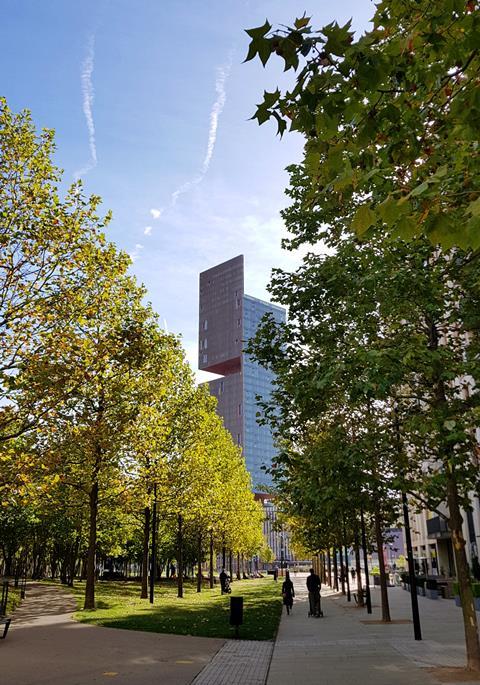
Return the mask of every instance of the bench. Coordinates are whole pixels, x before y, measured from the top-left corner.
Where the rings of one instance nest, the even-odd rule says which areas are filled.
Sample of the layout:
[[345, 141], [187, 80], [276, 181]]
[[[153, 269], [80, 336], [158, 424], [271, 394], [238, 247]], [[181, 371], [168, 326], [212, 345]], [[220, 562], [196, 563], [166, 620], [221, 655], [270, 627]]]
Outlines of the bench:
[[11, 622], [11, 618], [9, 617], [3, 616], [5, 617], [0, 617], [0, 626], [4, 625], [3, 633], [0, 637], [0, 639], [5, 639], [7, 635]]
[[7, 635], [12, 619], [6, 615], [8, 595], [9, 585], [8, 581], [4, 581], [2, 584], [2, 595], [0, 603], [0, 626], [4, 625], [3, 633], [0, 637], [0, 639], [5, 639]]

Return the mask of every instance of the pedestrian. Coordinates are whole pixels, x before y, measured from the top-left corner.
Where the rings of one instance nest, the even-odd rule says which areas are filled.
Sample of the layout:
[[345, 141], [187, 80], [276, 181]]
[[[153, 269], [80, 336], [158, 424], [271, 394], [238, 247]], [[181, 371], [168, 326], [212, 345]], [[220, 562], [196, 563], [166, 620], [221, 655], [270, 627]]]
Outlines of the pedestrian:
[[221, 594], [228, 594], [231, 592], [230, 585], [229, 577], [225, 570], [225, 568], [221, 568], [223, 569], [219, 575], [220, 584], [221, 588]]
[[307, 583], [306, 581], [309, 597], [309, 603], [310, 607], [309, 616], [319, 617], [324, 615], [321, 609], [321, 595], [320, 597], [321, 582], [319, 576], [315, 572], [313, 568], [310, 569], [310, 574], [307, 578]]
[[351, 571], [352, 580], [354, 580], [356, 575], [356, 572], [354, 568], [352, 566], [350, 573]]
[[285, 579], [282, 585], [282, 590], [283, 604], [285, 605], [288, 615], [292, 609], [293, 605], [293, 598], [295, 594], [293, 582], [291, 581], [289, 572], [287, 569]]
[[276, 583], [278, 579], [278, 566], [275, 565], [273, 570], [273, 574], [274, 580]]

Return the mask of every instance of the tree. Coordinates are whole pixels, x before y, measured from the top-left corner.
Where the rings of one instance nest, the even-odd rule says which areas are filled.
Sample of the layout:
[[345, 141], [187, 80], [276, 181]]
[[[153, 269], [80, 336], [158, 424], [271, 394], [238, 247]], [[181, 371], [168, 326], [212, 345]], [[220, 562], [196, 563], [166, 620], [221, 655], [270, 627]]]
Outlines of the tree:
[[[371, 452], [371, 468], [362, 470], [361, 483], [371, 479], [375, 465], [387, 488], [406, 491], [433, 511], [445, 500], [449, 507], [448, 524], [452, 534], [458, 577], [462, 590], [462, 602], [470, 668], [476, 668], [478, 637], [462, 527], [461, 507], [470, 508], [469, 493], [478, 489], [480, 474], [473, 456], [476, 448], [475, 431], [478, 420], [478, 326], [474, 324], [478, 297], [478, 262], [465, 252], [445, 253], [423, 241], [408, 245], [377, 237], [364, 242], [343, 233], [335, 243], [335, 254], [319, 257], [310, 254], [296, 274], [276, 273], [271, 288], [276, 300], [289, 307], [291, 319], [287, 326], [267, 321], [251, 347], [260, 362], [271, 365], [280, 383], [267, 414], [285, 439], [294, 431], [301, 439], [314, 419], [348, 406], [352, 412], [364, 406], [356, 437], [367, 436], [366, 453]], [[401, 416], [403, 446], [399, 452], [388, 435], [394, 433], [393, 407]], [[288, 219], [297, 221], [300, 210], [296, 205], [285, 213]], [[377, 430], [368, 429], [369, 412], [375, 413]], [[299, 197], [307, 190], [296, 187]], [[280, 413], [273, 408], [274, 403], [281, 407]]]
[[118, 253], [111, 247], [99, 251], [92, 265], [93, 271], [89, 289], [84, 289], [83, 297], [88, 306], [84, 316], [72, 318], [70, 326], [64, 326], [61, 336], [49, 334], [49, 356], [43, 362], [46, 372], [52, 377], [59, 372], [61, 377], [68, 375], [76, 381], [66, 400], [57, 405], [42, 422], [38, 430], [40, 437], [50, 449], [51, 468], [60, 475], [63, 482], [85, 493], [89, 503], [89, 532], [85, 605], [86, 609], [94, 609], [95, 560], [97, 549], [97, 529], [99, 505], [107, 506], [126, 489], [124, 476], [129, 464], [129, 429], [138, 412], [140, 379], [148, 356], [151, 329], [154, 325], [149, 312], [141, 303], [143, 292], [125, 273], [128, 263], [124, 255]]
[[[0, 334], [2, 343], [0, 347], [0, 442], [5, 443], [33, 429], [41, 417], [70, 391], [72, 383], [68, 376], [51, 378], [43, 372], [41, 362], [45, 355], [45, 336], [60, 331], [72, 316], [80, 316], [85, 309], [83, 291], [91, 277], [91, 260], [104, 244], [102, 230], [108, 221], [97, 216], [98, 197], [83, 198], [80, 184], [70, 188], [63, 201], [57, 192], [62, 173], [52, 164], [51, 157], [54, 150], [53, 132], [45, 130], [38, 136], [27, 111], [16, 115], [10, 111], [4, 99], [0, 99]], [[28, 383], [23, 381], [26, 370], [30, 372]]]
[[[263, 329], [266, 354], [257, 351], [266, 363], [276, 360], [282, 387], [293, 402], [289, 416], [315, 403], [318, 415], [346, 399], [382, 406], [385, 426], [400, 412], [401, 438], [396, 462], [391, 454], [390, 486], [407, 490], [434, 510], [442, 500], [447, 501], [462, 600], [469, 669], [480, 670], [480, 649], [462, 530], [461, 506], [470, 507], [468, 493], [478, 487], [475, 434], [478, 417], [477, 319], [478, 289], [478, 255], [467, 248], [479, 248], [477, 206], [479, 199], [476, 145], [479, 130], [477, 36], [479, 16], [475, 3], [448, 1], [437, 3], [420, 2], [380, 2], [376, 9], [373, 29], [356, 40], [348, 25], [341, 27], [334, 23], [314, 33], [307, 16], [296, 20], [294, 27], [271, 32], [271, 24], [247, 31], [252, 39], [247, 60], [259, 55], [264, 65], [273, 52], [283, 57], [286, 69], [299, 67], [300, 58], [306, 60], [290, 93], [266, 93], [255, 115], [260, 124], [273, 116], [281, 135], [289, 125], [306, 136], [305, 153], [302, 164], [290, 167], [292, 205], [283, 215], [292, 238], [284, 243], [289, 249], [322, 241], [336, 254], [320, 257], [308, 256], [299, 274], [275, 274], [272, 290], [275, 299], [290, 306], [293, 325], [282, 330], [271, 321]], [[270, 408], [269, 421], [279, 423]]]
[[[372, 28], [356, 39], [349, 23], [340, 27], [335, 21], [315, 32], [306, 16], [296, 19], [293, 26], [276, 30], [268, 23], [246, 31], [251, 39], [247, 60], [258, 55], [264, 66], [273, 53], [284, 59], [285, 70], [293, 69], [298, 75], [293, 88], [286, 92], [266, 92], [254, 115], [260, 125], [273, 117], [281, 135], [287, 129], [299, 131], [307, 140], [302, 168], [308, 180], [309, 190], [305, 198], [306, 206], [318, 213], [322, 222], [334, 231], [338, 216], [345, 216], [344, 204], [355, 198], [358, 206], [348, 217], [348, 225], [359, 236], [366, 235], [371, 227], [379, 224], [387, 235], [408, 240], [423, 235], [447, 249], [453, 246], [477, 249], [480, 245], [480, 186], [476, 145], [480, 131], [480, 99], [478, 93], [480, 62], [477, 37], [480, 29], [480, 16], [476, 1], [454, 0], [384, 0], [376, 5]], [[298, 244], [294, 234], [292, 245]]]

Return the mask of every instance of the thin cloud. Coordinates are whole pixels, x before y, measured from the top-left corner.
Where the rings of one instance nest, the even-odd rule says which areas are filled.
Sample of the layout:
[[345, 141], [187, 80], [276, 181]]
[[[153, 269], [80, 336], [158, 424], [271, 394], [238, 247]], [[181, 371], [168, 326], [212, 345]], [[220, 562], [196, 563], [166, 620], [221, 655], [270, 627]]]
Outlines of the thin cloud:
[[154, 219], [159, 219], [163, 213], [164, 209], [163, 208], [157, 209], [158, 208], [153, 208], [149, 210], [151, 215]]
[[[171, 195], [169, 206], [171, 208], [175, 206], [180, 196], [188, 192], [194, 187], [201, 183], [208, 171], [214, 152], [217, 136], [219, 118], [223, 111], [226, 101], [226, 84], [229, 77], [232, 65], [233, 56], [233, 52], [230, 52], [226, 64], [216, 68], [215, 90], [216, 92], [216, 98], [210, 112], [209, 122], [210, 121], [206, 153], [199, 173], [192, 179], [179, 186]], [[162, 209], [159, 215], [163, 214], [164, 209]], [[158, 216], [153, 218], [160, 218]]]
[[87, 126], [90, 155], [90, 161], [81, 169], [74, 173], [76, 180], [97, 166], [97, 156], [95, 132], [95, 127], [93, 115], [94, 91], [92, 77], [94, 69], [95, 53], [95, 35], [91, 34], [87, 42], [86, 55], [82, 63], [81, 78], [81, 86], [83, 101], [83, 111]]
[[132, 261], [133, 262], [137, 261], [140, 257], [140, 253], [144, 246], [141, 244], [137, 243], [134, 249], [129, 255]]
[[151, 234], [152, 230], [152, 226], [146, 226], [144, 229], [144, 235], [149, 236]]

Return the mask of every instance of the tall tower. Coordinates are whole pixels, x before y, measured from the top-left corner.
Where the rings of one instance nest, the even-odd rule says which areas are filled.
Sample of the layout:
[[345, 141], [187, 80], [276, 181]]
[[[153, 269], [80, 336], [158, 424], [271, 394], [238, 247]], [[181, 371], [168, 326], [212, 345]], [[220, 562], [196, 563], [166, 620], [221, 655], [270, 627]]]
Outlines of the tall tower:
[[260, 426], [255, 419], [258, 409], [256, 397], [268, 398], [272, 390], [273, 374], [256, 363], [243, 351], [246, 343], [255, 333], [264, 314], [271, 313], [277, 322], [285, 322], [286, 314], [285, 309], [244, 294], [244, 259], [242, 254], [228, 261], [200, 273], [199, 324], [199, 369], [222, 375], [223, 377], [209, 382], [210, 391], [218, 400], [217, 412], [223, 417], [225, 426], [230, 432], [235, 443], [241, 446], [248, 470], [252, 477], [254, 492], [261, 493], [271, 482], [270, 477], [261, 468], [270, 465], [276, 453], [271, 432], [268, 426]]

